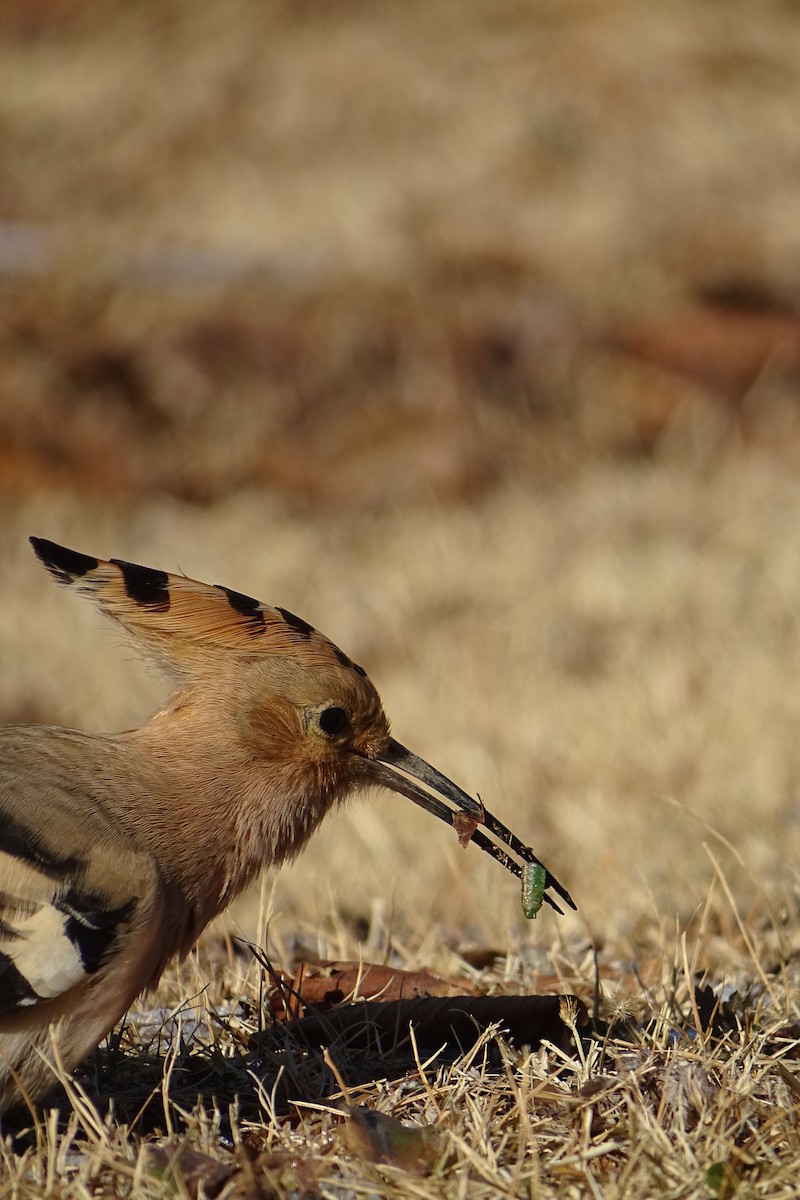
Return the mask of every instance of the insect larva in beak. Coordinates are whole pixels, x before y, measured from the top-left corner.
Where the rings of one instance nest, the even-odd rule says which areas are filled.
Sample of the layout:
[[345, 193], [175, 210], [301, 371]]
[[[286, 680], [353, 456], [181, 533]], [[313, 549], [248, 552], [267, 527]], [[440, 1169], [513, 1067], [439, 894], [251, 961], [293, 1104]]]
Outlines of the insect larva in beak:
[[534, 919], [542, 906], [546, 881], [546, 870], [540, 863], [525, 863], [522, 872], [522, 905], [524, 914], [527, 919]]

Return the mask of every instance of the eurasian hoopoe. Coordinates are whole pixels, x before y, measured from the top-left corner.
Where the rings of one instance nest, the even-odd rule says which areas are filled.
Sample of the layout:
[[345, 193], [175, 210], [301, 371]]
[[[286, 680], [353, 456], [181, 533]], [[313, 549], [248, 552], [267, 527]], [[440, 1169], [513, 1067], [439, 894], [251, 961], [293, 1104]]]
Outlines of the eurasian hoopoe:
[[[57, 581], [91, 597], [180, 679], [180, 687], [142, 727], [111, 736], [35, 725], [0, 729], [0, 1108], [44, 1092], [53, 1082], [53, 1036], [64, 1068], [71, 1070], [102, 1039], [140, 992], [156, 983], [170, 958], [187, 953], [203, 929], [268, 864], [278, 864], [297, 853], [330, 808], [367, 784], [388, 786], [457, 828], [461, 841], [474, 840], [518, 876], [535, 855], [475, 800], [392, 738], [379, 696], [363, 669], [301, 618], [219, 585], [212, 586], [119, 560], [103, 561], [33, 537], [34, 552]], [[569, 894], [548, 873], [545, 884], [573, 908]]]

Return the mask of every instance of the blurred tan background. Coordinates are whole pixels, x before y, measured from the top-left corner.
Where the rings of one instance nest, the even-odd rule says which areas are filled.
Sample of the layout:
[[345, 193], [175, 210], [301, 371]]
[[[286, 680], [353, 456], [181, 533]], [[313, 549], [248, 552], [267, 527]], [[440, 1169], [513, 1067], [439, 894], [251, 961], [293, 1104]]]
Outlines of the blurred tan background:
[[281, 0], [5, 0], [0, 10], [0, 718], [114, 729], [139, 721], [165, 690], [112, 628], [49, 582], [26, 546], [28, 533], [228, 585], [303, 614], [370, 670], [401, 740], [486, 801], [561, 877], [581, 907], [578, 917], [525, 925], [512, 878], [398, 797], [382, 795], [329, 819], [304, 857], [279, 875], [271, 901], [285, 935], [345, 920], [379, 942], [383, 933], [524, 946], [571, 930], [634, 935], [643, 922], [689, 918], [712, 888], [714, 853], [747, 912], [765, 889], [780, 907], [797, 888], [800, 554], [800, 12], [797, 3], [499, 0]]

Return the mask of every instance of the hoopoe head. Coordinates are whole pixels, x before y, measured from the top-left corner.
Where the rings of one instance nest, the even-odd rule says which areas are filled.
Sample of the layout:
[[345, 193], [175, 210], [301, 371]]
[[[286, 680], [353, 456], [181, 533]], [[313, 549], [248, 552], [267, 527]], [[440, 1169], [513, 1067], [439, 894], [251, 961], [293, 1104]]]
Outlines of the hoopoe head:
[[[373, 784], [391, 788], [457, 828], [464, 843], [471, 838], [519, 876], [523, 870], [508, 853], [534, 863], [534, 855], [476, 800], [392, 738], [379, 696], [367, 673], [320, 632], [285, 608], [273, 607], [221, 585], [211, 585], [116, 559], [107, 561], [84, 555], [43, 539], [30, 538], [36, 555], [58, 581], [90, 597], [157, 659], [180, 678], [182, 685], [163, 712], [179, 735], [181, 720], [190, 725], [197, 712], [218, 711], [226, 736], [258, 771], [266, 772], [275, 783], [273, 794], [286, 805], [284, 825], [297, 827], [273, 857], [279, 858], [298, 850], [325, 812], [355, 789]], [[564, 889], [548, 874], [548, 883], [570, 904]], [[499, 847], [490, 842], [479, 825], [499, 839]]]

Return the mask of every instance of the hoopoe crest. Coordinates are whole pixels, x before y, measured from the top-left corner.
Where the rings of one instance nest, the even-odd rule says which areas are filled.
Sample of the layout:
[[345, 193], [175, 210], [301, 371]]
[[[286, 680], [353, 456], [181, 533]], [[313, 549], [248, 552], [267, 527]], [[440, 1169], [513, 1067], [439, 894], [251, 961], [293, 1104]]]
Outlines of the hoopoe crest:
[[[61, 1061], [69, 1071], [103, 1038], [139, 993], [156, 983], [169, 959], [187, 953], [203, 929], [262, 869], [296, 855], [330, 808], [369, 785], [387, 786], [457, 828], [461, 841], [474, 841], [519, 877], [537, 858], [480, 803], [392, 738], [378, 693], [364, 670], [302, 618], [220, 585], [210, 585], [116, 559], [105, 561], [32, 537], [34, 552], [56, 580], [91, 599], [176, 677], [178, 686], [164, 705], [142, 727], [109, 736], [45, 726], [12, 726], [0, 729], [0, 1109], [45, 1092], [54, 1080], [50, 1040], [55, 1036]], [[560, 912], [550, 891], [573, 908], [571, 898], [554, 877], [546, 872], [544, 899]]]

